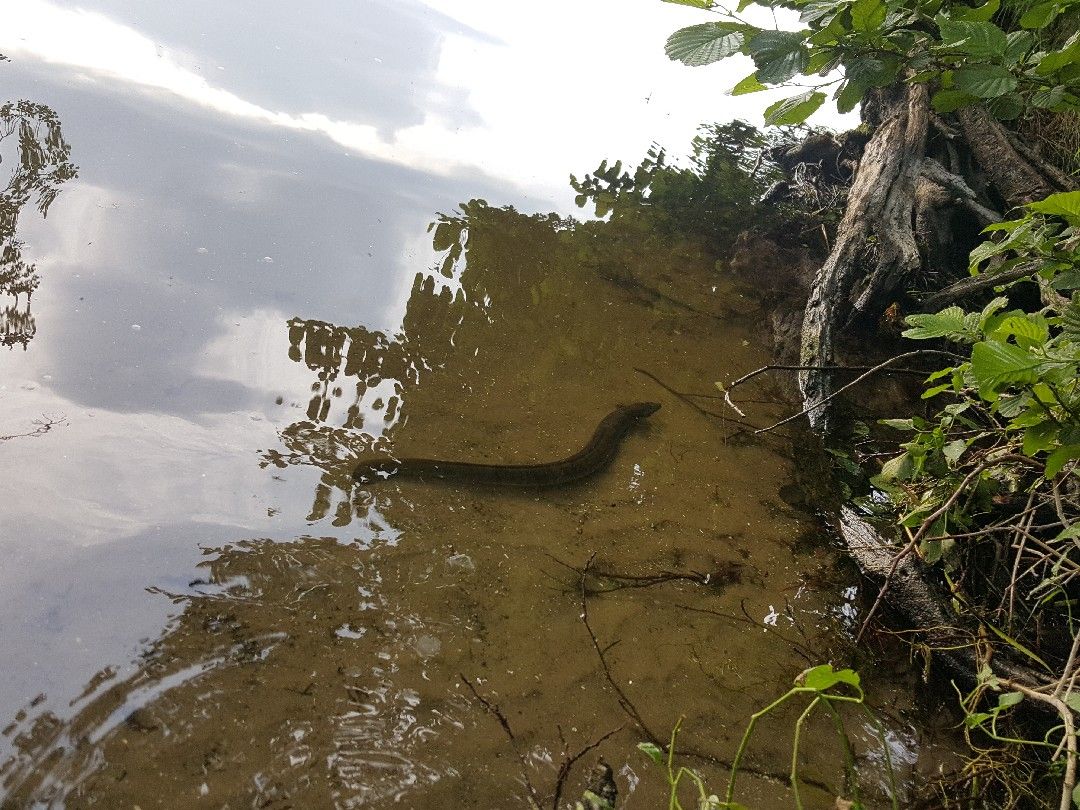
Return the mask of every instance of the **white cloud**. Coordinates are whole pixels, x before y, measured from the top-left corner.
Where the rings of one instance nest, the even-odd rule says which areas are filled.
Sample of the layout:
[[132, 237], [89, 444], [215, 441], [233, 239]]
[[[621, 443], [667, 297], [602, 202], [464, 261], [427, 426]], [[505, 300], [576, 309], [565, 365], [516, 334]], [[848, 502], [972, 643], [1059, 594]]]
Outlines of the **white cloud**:
[[[724, 92], [753, 69], [746, 57], [736, 57], [706, 68], [689, 68], [666, 59], [662, 44], [672, 30], [707, 18], [693, 10], [647, 0], [636, 0], [618, 5], [564, 0], [531, 6], [487, 0], [463, 4], [452, 0], [426, 0], [428, 6], [492, 37], [484, 42], [466, 33], [446, 35], [435, 81], [441, 86], [466, 88], [468, 102], [484, 123], [476, 127], [455, 127], [439, 114], [429, 112], [422, 124], [396, 130], [390, 139], [381, 137], [375, 123], [362, 120], [340, 120], [316, 111], [282, 111], [255, 104], [205, 79], [197, 58], [162, 47], [142, 33], [91, 10], [64, 8], [44, 0], [24, 0], [8, 11], [0, 35], [0, 51], [76, 68], [96, 79], [127, 83], [225, 115], [286, 129], [320, 134], [364, 157], [440, 174], [470, 167], [568, 205], [567, 174], [591, 170], [603, 157], [639, 158], [653, 139], [680, 152], [700, 122], [742, 118], [760, 125], [763, 107], [789, 90], [730, 97]], [[821, 124], [852, 125], [853, 116], [839, 117], [829, 106], [813, 119]]]

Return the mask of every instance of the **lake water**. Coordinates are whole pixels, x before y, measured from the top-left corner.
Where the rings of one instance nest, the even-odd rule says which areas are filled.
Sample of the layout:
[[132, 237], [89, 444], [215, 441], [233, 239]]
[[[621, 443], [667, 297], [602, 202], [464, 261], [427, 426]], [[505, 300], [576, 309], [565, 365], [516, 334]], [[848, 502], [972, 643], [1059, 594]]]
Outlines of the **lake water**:
[[[748, 716], [786, 689], [801, 670], [844, 652], [856, 594], [850, 575], [838, 573], [816, 522], [780, 497], [794, 478], [788, 445], [777, 435], [746, 439], [712, 385], [769, 362], [754, 291], [737, 285], [705, 244], [586, 218], [565, 181], [609, 157], [637, 158], [652, 139], [690, 138], [699, 106], [692, 79], [662, 60], [663, 33], [687, 22], [684, 11], [635, 6], [616, 19], [571, 5], [462, 12], [405, 2], [276, 6], [192, 2], [168, 5], [102, 1], [77, 7], [27, 1], [0, 42], [2, 91], [44, 146], [45, 174], [70, 161], [78, 176], [54, 172], [41, 183], [60, 192], [42, 218], [33, 195], [15, 211], [21, 252], [41, 280], [30, 301], [7, 295], [0, 363], [0, 650], [0, 802], [5, 807], [526, 807], [528, 790], [577, 798], [598, 758], [612, 765], [622, 808], [665, 803], [665, 777], [634, 746], [650, 736], [663, 741], [683, 715], [680, 744], [718, 792]], [[387, 453], [497, 463], [545, 462], [575, 453], [614, 406], [652, 400], [663, 407], [629, 433], [610, 467], [576, 486], [524, 492], [396, 480], [362, 488], [349, 476], [358, 458]], [[756, 807], [785, 802], [792, 714], [753, 747], [739, 797]], [[805, 760], [809, 806], [832, 807], [843, 755], [823, 722]], [[748, 421], [765, 425], [791, 410], [774, 389], [747, 387]], [[912, 729], [898, 719], [889, 728], [901, 766], [917, 747]], [[4, 142], [2, 171], [18, 173], [17, 126]], [[564, 782], [559, 766], [580, 753]]]

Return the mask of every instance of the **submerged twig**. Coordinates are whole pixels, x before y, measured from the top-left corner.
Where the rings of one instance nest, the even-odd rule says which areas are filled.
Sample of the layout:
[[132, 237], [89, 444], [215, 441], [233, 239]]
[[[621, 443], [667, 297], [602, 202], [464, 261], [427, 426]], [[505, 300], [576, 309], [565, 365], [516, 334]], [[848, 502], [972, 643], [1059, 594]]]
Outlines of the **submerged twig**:
[[523, 781], [528, 792], [529, 803], [532, 810], [542, 810], [543, 799], [530, 781], [528, 774], [528, 761], [519, 749], [517, 738], [513, 732], [508, 720], [497, 704], [491, 702], [482, 696], [472, 682], [460, 672], [458, 676], [485, 710], [497, 719], [509, 741], [521, 765]]

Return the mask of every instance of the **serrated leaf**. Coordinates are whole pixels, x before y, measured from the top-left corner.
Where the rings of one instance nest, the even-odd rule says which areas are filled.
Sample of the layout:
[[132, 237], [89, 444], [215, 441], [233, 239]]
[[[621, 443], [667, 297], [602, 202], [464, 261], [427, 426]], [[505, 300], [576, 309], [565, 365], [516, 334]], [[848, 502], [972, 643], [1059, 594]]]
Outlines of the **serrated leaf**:
[[776, 102], [768, 107], [765, 111], [765, 120], [767, 124], [776, 125], [793, 125], [802, 123], [822, 105], [826, 97], [824, 93], [808, 91], [796, 96]]
[[939, 14], [937, 19], [943, 47], [949, 50], [957, 50], [979, 59], [991, 59], [1002, 56], [1007, 46], [1007, 38], [1004, 31], [989, 21], [976, 21], [954, 20]]
[[1040, 201], [1028, 204], [1028, 208], [1033, 211], [1045, 214], [1062, 216], [1072, 223], [1080, 223], [1080, 190], [1053, 194]]
[[1014, 345], [992, 341], [976, 343], [972, 348], [971, 367], [981, 394], [990, 400], [1001, 389], [1010, 385], [1034, 383], [1038, 378], [1038, 369], [1043, 361], [1028, 351]]
[[757, 67], [757, 77], [760, 82], [771, 84], [779, 84], [788, 80], [805, 69], [809, 62], [809, 51], [805, 45], [806, 31], [797, 32], [772, 30], [761, 30], [746, 41], [746, 49]]
[[953, 19], [971, 21], [983, 21], [990, 20], [1000, 7], [1000, 0], [989, 0], [983, 5], [975, 8], [967, 7], [957, 4], [950, 7], [950, 14]]
[[758, 81], [756, 73], [746, 77], [740, 81], [731, 89], [730, 94], [734, 96], [758, 92], [768, 89], [767, 86]]
[[1003, 61], [1007, 64], [1016, 64], [1024, 60], [1028, 53], [1035, 47], [1036, 41], [1034, 35], [1029, 31], [1012, 31], [1007, 34], [1007, 46], [1003, 56]]
[[843, 7], [843, 3], [832, 0], [808, 0], [800, 8], [800, 21], [804, 23], [809, 24], [820, 22], [830, 15], [835, 15], [836, 12]]
[[972, 105], [979, 102], [979, 98], [964, 92], [953, 89], [944, 89], [936, 91], [931, 99], [933, 108], [936, 112], [943, 113], [951, 112], [963, 107]]
[[912, 328], [905, 330], [902, 335], [910, 339], [931, 339], [945, 337], [953, 337], [963, 334], [965, 329], [965, 312], [958, 306], [951, 306], [935, 314], [926, 313], [909, 315], [904, 319]]
[[733, 30], [731, 26], [723, 23], [709, 22], [682, 28], [669, 35], [665, 45], [665, 53], [671, 59], [690, 66], [701, 66], [713, 63], [739, 52], [744, 42], [744, 33], [740, 30]]
[[1080, 445], [1066, 445], [1057, 449], [1048, 455], [1044, 472], [1045, 478], [1050, 479], [1054, 478], [1069, 461], [1080, 458]]
[[1048, 109], [1056, 107], [1064, 101], [1066, 94], [1066, 89], [1064, 85], [1058, 85], [1051, 88], [1041, 88], [1031, 95], [1030, 100], [1032, 105], [1039, 108]]
[[1030, 348], [1044, 344], [1049, 339], [1049, 325], [1044, 315], [1035, 313], [1025, 315], [1008, 315], [998, 322], [992, 331], [992, 337], [999, 342], [1005, 342], [1006, 338], [1014, 336], [1018, 345], [1024, 348]]
[[1068, 305], [1061, 314], [1061, 319], [1060, 324], [1064, 333], [1070, 337], [1076, 339], [1080, 339], [1080, 293], [1074, 293]]
[[1040, 29], [1046, 26], [1057, 16], [1061, 9], [1057, 2], [1044, 2], [1032, 6], [1025, 11], [1020, 19], [1020, 25], [1026, 29]]
[[850, 11], [853, 29], [857, 31], [868, 32], [877, 30], [885, 20], [887, 10], [884, 0], [855, 0], [851, 7]]
[[1019, 82], [1007, 68], [995, 65], [975, 65], [958, 69], [953, 72], [953, 79], [957, 90], [979, 98], [987, 99], [999, 97], [1014, 90]]

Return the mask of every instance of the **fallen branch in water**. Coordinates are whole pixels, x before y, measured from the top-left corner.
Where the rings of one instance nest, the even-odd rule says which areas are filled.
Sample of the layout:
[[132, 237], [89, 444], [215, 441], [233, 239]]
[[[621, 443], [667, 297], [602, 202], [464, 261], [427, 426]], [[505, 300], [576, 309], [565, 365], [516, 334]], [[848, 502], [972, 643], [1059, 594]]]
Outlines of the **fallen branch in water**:
[[[663, 381], [654, 374], [646, 370], [635, 366], [634, 371], [648, 377], [664, 389], [688, 405], [702, 415], [737, 425], [744, 429], [749, 428], [753, 429], [754, 426], [739, 420], [730, 418], [705, 409], [699, 406], [688, 397], [697, 395], [689, 395], [676, 390]], [[739, 412], [736, 407], [736, 412]]]
[[[761, 428], [754, 431], [755, 434], [771, 431], [776, 428], [816, 411], [843, 392], [853, 387], [898, 361], [927, 354], [944, 355], [954, 358], [957, 356], [953, 353], [937, 350], [927, 350], [923, 349], [900, 354], [869, 368], [866, 372], [822, 398], [807, 406], [797, 413], [790, 416], [765, 428]], [[807, 366], [803, 369], [816, 369], [827, 368], [821, 366]]]
[[543, 799], [530, 780], [528, 774], [528, 761], [524, 754], [520, 751], [518, 741], [506, 717], [496, 703], [492, 703], [482, 696], [472, 682], [460, 672], [458, 676], [485, 710], [496, 718], [508, 739], [521, 767], [522, 778], [528, 793], [529, 804], [532, 810], [542, 810]]

